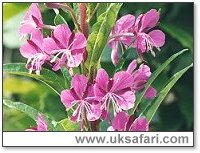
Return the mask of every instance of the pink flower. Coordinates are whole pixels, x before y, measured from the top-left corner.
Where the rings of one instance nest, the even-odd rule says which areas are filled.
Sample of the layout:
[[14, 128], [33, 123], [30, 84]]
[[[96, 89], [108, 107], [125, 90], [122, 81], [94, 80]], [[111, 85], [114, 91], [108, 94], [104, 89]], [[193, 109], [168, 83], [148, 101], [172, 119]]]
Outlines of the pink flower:
[[109, 77], [107, 73], [104, 69], [99, 69], [97, 73], [96, 80], [95, 78], [94, 92], [97, 100], [101, 101], [102, 103], [101, 109], [103, 110], [103, 118], [107, 118], [108, 116], [110, 105], [110, 103], [112, 103], [114, 112], [114, 115], [116, 115], [116, 113], [120, 112], [123, 110], [127, 110], [133, 107], [134, 106], [135, 96], [134, 91], [131, 90], [133, 79], [133, 77], [128, 73], [124, 71], [119, 72], [114, 75], [113, 79], [109, 79]]
[[[143, 65], [140, 65], [139, 69], [136, 70], [137, 66], [137, 61], [135, 60], [133, 60], [129, 65], [127, 69], [127, 72], [133, 76], [133, 80], [134, 80], [132, 85], [132, 89], [136, 91], [138, 91], [142, 90], [149, 79], [151, 75], [151, 73], [150, 69], [147, 65], [141, 64]], [[157, 93], [156, 89], [154, 89], [154, 88], [150, 86], [147, 90], [145, 94], [145, 98], [150, 100], [156, 97], [156, 93]]]
[[149, 131], [149, 124], [147, 120], [143, 117], [140, 117], [135, 119], [131, 117], [129, 117], [125, 112], [121, 112], [119, 113], [113, 118], [112, 122], [112, 126], [107, 129], [110, 131]]
[[130, 44], [132, 39], [131, 40], [131, 36], [134, 36], [134, 34], [130, 32], [130, 30], [133, 26], [135, 21], [135, 17], [132, 15], [129, 14], [122, 17], [118, 20], [117, 21], [111, 32], [111, 39], [109, 41], [109, 45], [112, 49], [111, 54], [111, 58], [114, 65], [118, 65], [117, 64], [119, 60], [119, 55], [118, 51], [119, 43], [121, 43]]
[[149, 31], [157, 25], [159, 18], [159, 12], [154, 9], [149, 10], [146, 14], [142, 14], [137, 17], [136, 22], [134, 16], [129, 14], [122, 17], [117, 21], [111, 32], [110, 40], [109, 41], [109, 45], [112, 49], [111, 56], [112, 61], [114, 65], [117, 65], [119, 60], [119, 54], [118, 50], [119, 44], [120, 43], [126, 46], [136, 48], [138, 55], [141, 55], [142, 53], [151, 51], [151, 52], [155, 57], [155, 54], [153, 50], [154, 47], [160, 50], [160, 48], [158, 48], [163, 46], [165, 42], [165, 35], [162, 31], [158, 30]]
[[38, 3], [32, 3], [32, 4], [24, 17], [24, 20], [23, 20], [19, 29], [19, 32], [21, 36], [23, 36], [27, 34], [31, 34], [36, 29], [42, 29], [43, 25], [42, 17], [41, 14]]
[[46, 47], [48, 53], [54, 55], [55, 53], [55, 57], [50, 61], [52, 62], [56, 62], [53, 68], [54, 72], [55, 71], [59, 70], [62, 66], [65, 66], [70, 68], [77, 67], [80, 65], [83, 60], [83, 54], [85, 51], [86, 44], [86, 40], [85, 36], [81, 33], [80, 32], [75, 34], [71, 32], [68, 26], [64, 24], [62, 24], [57, 26], [56, 26], [52, 34], [52, 38], [51, 39], [52, 43], [47, 46], [47, 49]]
[[136, 36], [133, 46], [137, 50], [138, 54], [142, 54], [142, 53], [151, 51], [151, 52], [155, 57], [155, 54], [153, 50], [153, 47], [155, 47], [159, 50], [161, 49], [158, 47], [162, 47], [164, 45], [165, 41], [165, 34], [160, 30], [154, 30], [150, 31], [150, 29], [154, 28], [157, 24], [159, 20], [159, 13], [157, 10], [153, 9], [152, 9], [145, 14], [140, 14], [136, 20], [133, 30], [133, 32]]
[[95, 100], [93, 89], [93, 85], [91, 85], [89, 84], [87, 79], [84, 75], [80, 75], [76, 74], [72, 79], [71, 85], [71, 89], [69, 90], [65, 90], [61, 92], [61, 100], [65, 107], [68, 109], [74, 108], [75, 110], [72, 116], [71, 115], [71, 120], [75, 122], [79, 121], [83, 122], [83, 118], [86, 116], [89, 121], [94, 121], [98, 119], [99, 119], [100, 115], [101, 115], [100, 104], [99, 102]]
[[127, 69], [127, 72], [133, 76], [133, 82], [132, 86], [133, 90], [139, 91], [140, 90], [144, 88], [144, 86], [148, 80], [150, 78], [151, 74], [150, 68], [146, 65], [145, 64], [141, 64], [139, 68], [137, 69], [136, 70], [137, 66], [137, 61], [135, 60], [133, 60], [129, 65]]
[[47, 124], [44, 119], [42, 115], [43, 114], [39, 114], [38, 116], [37, 123], [37, 127], [33, 127], [29, 129], [26, 129], [26, 131], [48, 131], [48, 127]]
[[50, 59], [49, 55], [45, 52], [46, 48], [45, 50], [46, 47], [50, 42], [49, 38], [43, 38], [41, 31], [36, 29], [35, 31], [32, 31], [32, 34], [30, 40], [28, 40], [26, 44], [25, 44], [20, 47], [20, 52], [23, 57], [28, 58], [28, 60], [26, 66], [28, 70], [29, 68], [29, 73], [32, 73], [32, 71], [36, 71], [36, 74], [40, 74], [40, 72], [42, 68], [42, 66], [45, 62], [46, 61]]

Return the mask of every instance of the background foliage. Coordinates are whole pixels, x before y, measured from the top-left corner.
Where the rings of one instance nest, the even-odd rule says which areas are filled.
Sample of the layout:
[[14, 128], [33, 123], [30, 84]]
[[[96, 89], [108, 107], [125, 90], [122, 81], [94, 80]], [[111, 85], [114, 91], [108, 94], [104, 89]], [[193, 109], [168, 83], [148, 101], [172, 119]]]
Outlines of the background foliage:
[[[119, 17], [126, 14], [132, 14], [137, 15], [141, 13], [144, 13], [152, 8], [160, 9], [161, 15], [160, 24], [158, 25], [166, 34], [166, 44], [161, 50], [161, 52], [156, 51], [156, 56], [155, 58], [148, 54], [144, 57], [148, 64], [152, 69], [153, 72], [155, 70], [172, 55], [184, 48], [188, 48], [190, 50], [182, 55], [167, 67], [161, 74], [154, 83], [154, 86], [159, 90], [167, 81], [171, 75], [189, 65], [193, 60], [193, 3], [144, 3], [124, 3], [119, 13]], [[151, 123], [151, 131], [193, 131], [193, 76], [193, 68], [191, 68], [181, 78], [173, 88], [160, 106]], [[67, 116], [65, 109], [61, 104], [59, 96], [46, 86], [36, 80], [21, 76], [9, 75], [5, 73], [3, 75], [3, 97], [15, 101], [20, 101], [35, 108], [49, 116], [52, 120], [59, 121]], [[30, 4], [28, 3], [3, 3], [3, 63], [13, 63], [26, 62], [26, 59], [21, 56], [19, 52], [19, 45], [24, 42], [19, 41], [18, 28], [26, 10]], [[31, 125], [35, 125], [35, 121], [24, 114], [16, 110], [10, 109], [5, 106], [3, 108], [3, 130], [8, 131], [17, 131], [26, 129]], [[101, 64], [109, 73], [109, 75], [113, 75], [114, 69], [110, 57], [110, 50], [108, 46], [104, 52]], [[53, 10], [44, 7], [43, 3], [41, 3], [42, 13], [44, 23], [51, 24], [57, 23], [59, 20], [54, 20], [55, 14]], [[125, 63], [123, 67], [127, 67], [128, 63], [135, 57], [133, 49], [128, 49]], [[60, 13], [67, 22], [73, 28], [72, 22], [69, 16], [60, 10]], [[45, 31], [45, 35], [49, 35], [49, 31]], [[106, 5], [102, 3], [101, 5]]]

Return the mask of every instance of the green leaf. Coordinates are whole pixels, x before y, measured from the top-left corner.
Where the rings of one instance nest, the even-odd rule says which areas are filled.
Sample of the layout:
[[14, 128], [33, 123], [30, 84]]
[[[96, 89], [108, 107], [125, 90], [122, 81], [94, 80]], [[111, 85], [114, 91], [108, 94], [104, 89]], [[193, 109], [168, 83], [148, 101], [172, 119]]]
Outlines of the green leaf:
[[89, 73], [93, 70], [91, 69], [95, 69], [100, 62], [100, 59], [102, 55], [102, 53], [107, 43], [110, 32], [116, 20], [118, 12], [120, 9], [122, 5], [121, 3], [111, 3], [105, 12], [98, 17], [97, 21], [98, 22], [94, 24], [92, 28], [92, 33], [89, 35], [88, 40], [87, 46], [88, 56], [86, 63], [86, 67], [89, 69]]
[[55, 130], [55, 125], [57, 124], [56, 121], [52, 120], [48, 117], [43, 114], [37, 110], [21, 102], [13, 102], [9, 100], [5, 100], [4, 98], [3, 103], [4, 105], [12, 109], [15, 109], [20, 111], [26, 114], [30, 117], [37, 122], [38, 114], [42, 114], [44, 118], [44, 119], [48, 125], [48, 130], [53, 131], [51, 130]]
[[52, 89], [59, 95], [60, 95], [60, 93], [64, 88], [64, 80], [58, 76], [53, 71], [43, 68], [40, 75], [34, 74], [30, 74], [26, 68], [25, 67], [26, 64], [22, 63], [12, 63], [8, 64], [4, 64], [3, 66], [3, 70], [4, 72], [12, 74], [25, 76], [33, 78], [42, 82], [48, 86]]
[[30, 3], [3, 3], [3, 22], [9, 21], [8, 20], [22, 12], [27, 9], [30, 5]]
[[98, 17], [103, 13], [106, 11], [109, 6], [109, 3], [101, 3], [100, 2], [99, 7], [97, 11], [97, 17]]
[[79, 23], [80, 17], [79, 4], [81, 3], [73, 3], [73, 9], [75, 14], [78, 21]]
[[63, 16], [59, 13], [59, 10], [54, 10], [56, 14], [55, 18], [54, 19], [54, 23], [55, 25], [64, 24], [68, 25], [66, 21]]
[[179, 41], [183, 46], [184, 47], [189, 48], [192, 52], [193, 48], [193, 39], [191, 35], [185, 30], [182, 29], [178, 26], [173, 24], [167, 23], [166, 24], [162, 23], [161, 25], [161, 23], [159, 24], [162, 29], [169, 34], [175, 39]]
[[150, 122], [154, 115], [161, 103], [164, 99], [170, 90], [174, 85], [180, 78], [185, 72], [188, 72], [186, 71], [194, 65], [192, 64], [188, 66], [175, 74], [171, 77], [166, 85], [165, 84], [163, 88], [158, 95], [158, 97], [153, 101], [151, 105], [149, 105], [142, 115], [146, 116], [147, 120]]
[[97, 4], [98, 3], [88, 3], [86, 4], [87, 10], [87, 15], [89, 19], [93, 13], [93, 11], [94, 11]]
[[110, 126], [111, 125], [107, 122], [109, 121], [103, 120], [104, 121], [100, 122], [99, 127], [100, 125], [100, 131], [107, 131], [107, 130]]
[[147, 90], [154, 81], [163, 70], [174, 60], [180, 55], [187, 51], [189, 49], [183, 49], [183, 50], [173, 55], [166, 61], [153, 73], [151, 77], [146, 84], [145, 87], [144, 91], [138, 96], [136, 101], [135, 102], [134, 108], [129, 111], [129, 114], [133, 114], [135, 111], [137, 107], [141, 101], [145, 94]]
[[65, 119], [61, 120], [57, 125], [57, 128], [63, 131], [63, 130], [66, 131], [79, 131], [80, 127], [79, 129], [79, 124], [77, 123], [72, 122], [70, 119]]
[[67, 68], [66, 67], [62, 67], [61, 70], [62, 73], [65, 81], [65, 88], [69, 89], [70, 87], [70, 85], [72, 78]]
[[[135, 52], [131, 49], [133, 48], [130, 48], [128, 49], [124, 52], [120, 58], [120, 59], [117, 65], [116, 64], [115, 72], [117, 72], [123, 69], [124, 66], [126, 61], [129, 61], [133, 59], [137, 59], [137, 55], [136, 54], [134, 55]], [[131, 57], [132, 56], [134, 57]]]

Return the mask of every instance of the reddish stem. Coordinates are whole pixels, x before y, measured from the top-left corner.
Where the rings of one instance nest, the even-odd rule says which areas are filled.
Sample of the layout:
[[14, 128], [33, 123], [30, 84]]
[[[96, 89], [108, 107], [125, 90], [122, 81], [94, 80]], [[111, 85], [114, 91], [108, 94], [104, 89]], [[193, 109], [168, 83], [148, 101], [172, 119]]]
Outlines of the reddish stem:
[[88, 30], [87, 19], [87, 15], [86, 10], [87, 12], [86, 4], [84, 3], [80, 3], [79, 7], [80, 13], [80, 26], [83, 34], [84, 34], [87, 39], [88, 36]]

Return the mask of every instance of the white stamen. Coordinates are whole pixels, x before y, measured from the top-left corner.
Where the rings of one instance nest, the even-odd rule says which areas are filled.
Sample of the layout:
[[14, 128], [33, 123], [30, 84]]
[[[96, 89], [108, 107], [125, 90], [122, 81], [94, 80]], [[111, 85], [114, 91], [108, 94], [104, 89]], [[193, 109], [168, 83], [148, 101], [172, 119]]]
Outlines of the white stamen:
[[35, 66], [36, 74], [39, 75], [40, 75], [41, 63], [41, 61], [45, 58], [43, 57], [47, 56], [42, 53], [36, 53], [36, 54], [28, 58], [27, 63], [28, 66], [29, 62], [31, 66], [29, 70], [30, 75], [34, 69], [34, 65]]

